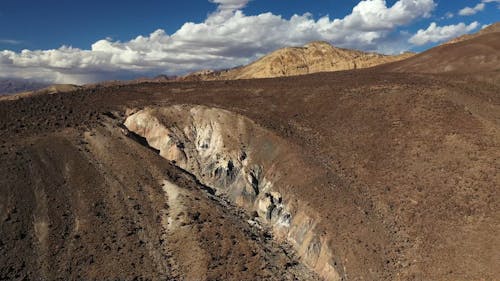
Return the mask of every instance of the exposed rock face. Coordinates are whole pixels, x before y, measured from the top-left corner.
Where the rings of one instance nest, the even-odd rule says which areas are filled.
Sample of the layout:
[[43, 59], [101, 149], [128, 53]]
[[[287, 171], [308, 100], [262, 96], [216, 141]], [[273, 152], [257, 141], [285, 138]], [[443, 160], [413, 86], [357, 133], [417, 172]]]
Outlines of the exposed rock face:
[[151, 108], [140, 111], [128, 117], [125, 124], [128, 129], [146, 138], [150, 146], [160, 151], [160, 155], [193, 174], [203, 183], [214, 188], [216, 192], [247, 211], [258, 215], [257, 220], [271, 226], [276, 238], [290, 242], [304, 262], [327, 280], [341, 280], [339, 272], [334, 265], [333, 254], [328, 244], [329, 235], [318, 231], [314, 211], [304, 205], [290, 190], [290, 185], [305, 186], [313, 184], [311, 179], [303, 179], [292, 167], [300, 167], [300, 157], [295, 153], [292, 145], [277, 137], [246, 118], [224, 110], [199, 106], [174, 106], [165, 108]]
[[386, 63], [405, 59], [414, 55], [410, 53], [394, 56], [363, 52], [361, 51], [337, 48], [326, 42], [322, 42], [318, 41], [309, 43], [303, 47], [288, 47], [277, 50], [246, 66], [226, 71], [218, 72], [205, 71], [193, 73], [184, 78], [186, 80], [223, 80], [264, 78], [290, 76], [307, 74], [319, 72], [326, 72], [366, 68]]

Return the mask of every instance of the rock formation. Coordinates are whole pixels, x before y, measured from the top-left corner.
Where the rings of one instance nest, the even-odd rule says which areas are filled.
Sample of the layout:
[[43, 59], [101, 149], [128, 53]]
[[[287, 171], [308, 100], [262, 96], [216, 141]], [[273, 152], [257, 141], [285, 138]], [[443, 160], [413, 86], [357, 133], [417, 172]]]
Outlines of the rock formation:
[[182, 78], [184, 80], [224, 80], [266, 78], [301, 75], [320, 72], [327, 72], [365, 68], [396, 61], [408, 58], [414, 55], [413, 53], [406, 53], [394, 56], [371, 53], [347, 49], [337, 48], [326, 42], [318, 41], [307, 44], [302, 47], [288, 47], [277, 50], [248, 65], [225, 71], [202, 71], [193, 73]]
[[248, 119], [225, 110], [200, 106], [174, 106], [165, 108], [151, 108], [140, 111], [126, 118], [125, 127], [146, 139], [149, 145], [158, 150], [162, 156], [181, 168], [193, 174], [204, 184], [213, 188], [216, 193], [250, 213], [255, 213], [257, 222], [265, 224], [271, 227], [278, 241], [287, 241], [293, 246], [303, 261], [325, 279], [334, 281], [341, 280], [339, 273], [342, 269], [334, 258], [329, 242], [332, 238], [320, 231], [320, 222], [313, 218], [319, 217], [316, 211], [309, 209], [294, 189], [303, 189], [314, 184], [314, 178], [305, 179], [295, 172], [292, 167], [305, 167], [299, 157], [297, 148], [267, 131]]

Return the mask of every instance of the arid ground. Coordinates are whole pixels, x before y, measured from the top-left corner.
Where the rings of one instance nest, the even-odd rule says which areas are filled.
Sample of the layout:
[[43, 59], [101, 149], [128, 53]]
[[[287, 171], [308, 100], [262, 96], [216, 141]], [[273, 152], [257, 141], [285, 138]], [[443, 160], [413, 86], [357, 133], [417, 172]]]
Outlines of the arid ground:
[[[0, 101], [0, 280], [421, 280], [500, 280], [500, 77], [497, 60], [496, 68], [488, 61], [483, 74], [480, 69], [429, 74], [406, 61], [376, 68], [281, 78], [230, 81], [149, 83], [81, 89], [72, 92], [40, 95]], [[484, 48], [500, 43], [496, 32], [496, 41], [487, 36], [473, 39], [472, 47], [466, 41], [437, 48], [449, 48], [447, 54], [458, 48]], [[422, 54], [409, 59], [421, 64]]]

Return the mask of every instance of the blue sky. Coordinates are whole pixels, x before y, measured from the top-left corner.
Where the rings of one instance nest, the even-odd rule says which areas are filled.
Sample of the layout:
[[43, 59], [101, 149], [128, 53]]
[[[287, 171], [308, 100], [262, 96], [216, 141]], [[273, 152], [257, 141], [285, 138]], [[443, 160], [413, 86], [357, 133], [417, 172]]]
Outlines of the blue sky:
[[107, 79], [124, 79], [136, 76], [164, 73], [179, 74], [202, 68], [222, 68], [245, 64], [274, 49], [288, 45], [301, 45], [310, 40], [325, 40], [338, 46], [385, 53], [398, 53], [404, 51], [421, 51], [461, 34], [474, 32], [486, 25], [500, 20], [500, 0], [457, 0], [453, 1], [421, 0], [366, 0], [362, 1], [304, 0], [192, 0], [177, 1], [143, 0], [102, 1], [18, 0], [2, 0], [0, 7], [0, 76], [18, 77], [56, 82], [84, 83]]

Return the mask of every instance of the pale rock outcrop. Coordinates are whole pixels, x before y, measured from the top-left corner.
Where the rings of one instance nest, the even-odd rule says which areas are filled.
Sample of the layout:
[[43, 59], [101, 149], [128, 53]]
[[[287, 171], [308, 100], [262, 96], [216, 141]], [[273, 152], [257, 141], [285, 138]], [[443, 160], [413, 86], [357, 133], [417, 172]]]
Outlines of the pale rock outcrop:
[[291, 145], [248, 119], [225, 110], [200, 106], [172, 106], [163, 108], [148, 108], [130, 115], [125, 122], [125, 126], [131, 131], [145, 138], [150, 146], [158, 150], [160, 155], [173, 162], [178, 166], [196, 176], [202, 183], [215, 189], [216, 194], [225, 198], [249, 212], [258, 214], [257, 220], [272, 228], [275, 239], [288, 241], [296, 250], [305, 264], [327, 280], [340, 280], [340, 275], [335, 265], [333, 253], [329, 245], [330, 236], [317, 230], [318, 221], [314, 219], [317, 215], [301, 199], [296, 197], [289, 187], [293, 184], [308, 186], [308, 180], [292, 175], [296, 174], [289, 167], [299, 166], [300, 158]]
[[309, 74], [320, 72], [326, 72], [346, 70], [366, 68], [386, 63], [397, 61], [408, 58], [414, 55], [413, 53], [406, 53], [399, 55], [392, 56], [334, 47], [330, 43], [319, 41], [309, 43], [302, 47], [288, 47], [277, 50], [248, 65], [241, 67], [225, 71], [205, 71], [193, 73], [183, 78], [186, 80], [227, 80], [280, 77]]

